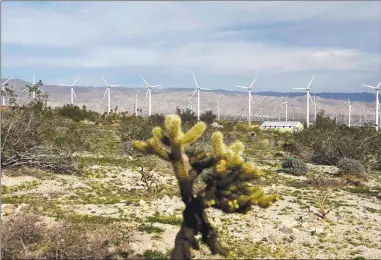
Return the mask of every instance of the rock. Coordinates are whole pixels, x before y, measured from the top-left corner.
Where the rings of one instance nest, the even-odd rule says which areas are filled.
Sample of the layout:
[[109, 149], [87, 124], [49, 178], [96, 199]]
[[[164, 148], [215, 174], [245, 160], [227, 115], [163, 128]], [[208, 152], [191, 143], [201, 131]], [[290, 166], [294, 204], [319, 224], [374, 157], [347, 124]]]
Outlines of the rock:
[[223, 222], [219, 219], [221, 218], [215, 217], [214, 220], [215, 224], [218, 225], [222, 223]]
[[170, 203], [171, 201], [170, 197], [167, 195], [165, 195], [164, 197], [163, 195], [162, 202], [166, 203]]
[[318, 235], [323, 233], [324, 232], [324, 228], [322, 227], [315, 227], [313, 228], [309, 231], [313, 234], [317, 234]]
[[146, 202], [143, 200], [139, 200], [139, 202], [138, 202], [141, 207], [143, 207], [148, 206]]
[[117, 253], [117, 249], [115, 247], [111, 246], [108, 248], [108, 250], [109, 254], [113, 254]]
[[279, 227], [279, 231], [286, 234], [290, 234], [294, 232], [293, 228], [297, 225], [297, 222], [295, 220], [291, 219], [285, 219], [280, 223]]
[[43, 194], [42, 197], [48, 200], [51, 200], [51, 198], [49, 194]]
[[141, 248], [141, 246], [135, 243], [129, 243], [129, 246], [130, 250], [134, 252], [135, 253], [137, 253]]

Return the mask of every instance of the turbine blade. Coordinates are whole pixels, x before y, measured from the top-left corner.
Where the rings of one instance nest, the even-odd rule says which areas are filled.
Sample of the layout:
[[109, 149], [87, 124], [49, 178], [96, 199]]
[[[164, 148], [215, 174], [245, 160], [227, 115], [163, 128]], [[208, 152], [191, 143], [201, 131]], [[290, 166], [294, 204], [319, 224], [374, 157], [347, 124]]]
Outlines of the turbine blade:
[[242, 86], [234, 86], [238, 88], [243, 88], [248, 89], [248, 87]]
[[251, 96], [251, 100], [254, 105], [254, 103], [253, 96]]
[[197, 91], [197, 88], [193, 93], [191, 97], [192, 99], [194, 95]]
[[251, 88], [253, 84], [254, 84], [258, 77], [258, 75], [254, 80], [249, 87], [250, 88]]
[[315, 73], [312, 78], [307, 87], [308, 89], [311, 84], [313, 80], [316, 75], [316, 73]]
[[150, 86], [142, 76], [141, 77], [147, 86], [150, 87]]
[[148, 95], [149, 89], [147, 89], [146, 95], [145, 98], [145, 102], [146, 100]]
[[108, 87], [109, 85], [107, 82], [103, 77], [102, 75], [101, 77], [106, 84]]
[[108, 88], [106, 88], [103, 99], [105, 98], [108, 90]]
[[293, 89], [302, 90], [306, 90], [306, 88], [291, 88]]
[[74, 82], [72, 85], [73, 86], [76, 84], [80, 77], [80, 75]]
[[139, 89], [138, 89], [136, 94], [136, 98], [137, 98], [139, 91]]
[[202, 90], [210, 90], [212, 89], [200, 88]]
[[75, 92], [73, 88], [72, 90], [75, 98], [77, 99], [76, 93]]
[[151, 88], [160, 87], [164, 84], [159, 84], [161, 85], [157, 85], [151, 86]]
[[2, 85], [8, 84], [7, 83], [12, 77], [12, 76], [8, 78]]
[[196, 79], [194, 74], [193, 73], [193, 77], [196, 84], [197, 88], [199, 88], [199, 86]]
[[73, 85], [63, 84], [57, 84], [57, 86], [67, 86], [71, 87]]
[[109, 85], [109, 87], [117, 87], [121, 85], [119, 84], [115, 85]]
[[361, 85], [369, 88], [376, 89], [375, 87], [369, 85], [361, 84]]

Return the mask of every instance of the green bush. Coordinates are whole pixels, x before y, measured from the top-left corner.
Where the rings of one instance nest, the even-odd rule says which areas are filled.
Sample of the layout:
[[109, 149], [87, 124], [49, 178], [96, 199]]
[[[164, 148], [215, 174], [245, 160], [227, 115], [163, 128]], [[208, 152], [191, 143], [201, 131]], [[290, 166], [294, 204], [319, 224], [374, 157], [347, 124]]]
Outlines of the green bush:
[[340, 159], [337, 165], [339, 169], [339, 173], [342, 174], [349, 175], [347, 174], [354, 175], [364, 175], [366, 172], [365, 167], [357, 160], [347, 158], [344, 158]]
[[350, 158], [355, 159], [366, 165], [374, 166], [372, 163], [381, 152], [381, 135], [372, 127], [348, 127], [345, 125], [339, 125], [333, 120], [321, 113], [317, 116], [317, 120], [315, 125], [293, 135], [293, 145], [286, 145], [284, 148], [288, 149], [293, 152], [297, 156], [316, 164], [337, 165], [338, 161], [343, 158]]
[[305, 174], [308, 172], [308, 168], [306, 164], [305, 164], [303, 160], [296, 158], [288, 158], [283, 162], [282, 166], [282, 170], [287, 173], [299, 176], [307, 175]]

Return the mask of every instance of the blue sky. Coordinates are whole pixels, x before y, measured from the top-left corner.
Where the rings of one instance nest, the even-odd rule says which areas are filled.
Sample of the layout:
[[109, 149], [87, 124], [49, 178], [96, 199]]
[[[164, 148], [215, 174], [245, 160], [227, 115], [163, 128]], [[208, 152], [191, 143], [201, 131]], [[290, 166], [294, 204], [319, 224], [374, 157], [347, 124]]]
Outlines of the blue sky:
[[30, 81], [34, 72], [37, 78], [48, 84], [71, 83], [80, 75], [79, 85], [90, 86], [103, 86], [101, 75], [111, 84], [120, 84], [126, 87], [144, 87], [141, 75], [151, 84], [161, 84], [165, 87], [194, 87], [192, 73], [194, 73], [201, 87], [214, 89], [239, 90], [233, 85], [248, 85], [255, 77], [260, 76], [254, 86], [254, 91], [271, 91], [290, 92], [292, 87], [305, 87], [313, 74], [317, 74], [311, 86], [314, 92], [362, 92], [361, 83], [376, 85], [381, 79], [381, 12], [380, 3], [376, 1], [337, 1], [304, 2], [268, 1], [229, 1], [135, 2], [128, 1], [124, 2], [20, 2], [1, 2], [1, 78], [12, 77]]

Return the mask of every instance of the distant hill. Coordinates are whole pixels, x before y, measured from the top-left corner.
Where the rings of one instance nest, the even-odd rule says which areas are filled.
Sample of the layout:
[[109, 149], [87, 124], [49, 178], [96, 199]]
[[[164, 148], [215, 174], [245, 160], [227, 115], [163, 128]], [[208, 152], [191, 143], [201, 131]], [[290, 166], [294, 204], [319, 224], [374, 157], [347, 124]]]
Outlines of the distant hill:
[[[286, 93], [266, 91], [267, 92], [253, 92], [253, 98], [255, 103], [252, 107], [252, 113], [253, 117], [261, 117], [266, 116], [274, 118], [285, 118], [285, 106], [280, 104], [284, 102], [287, 95], [289, 104], [288, 114], [290, 119], [293, 115], [297, 118], [304, 118], [305, 110], [305, 92], [300, 92]], [[326, 114], [346, 116], [348, 111], [347, 98], [353, 101], [352, 112], [353, 115], [362, 115], [366, 112], [369, 118], [374, 117], [375, 105], [375, 93], [368, 92], [358, 93], [324, 93], [315, 93], [318, 106], [317, 110], [324, 110]], [[216, 97], [220, 97], [220, 110], [222, 116], [226, 115], [244, 118], [246, 118], [248, 106], [248, 94], [244, 91], [232, 91], [219, 89], [210, 91], [202, 91], [200, 95], [201, 103], [201, 112], [208, 110], [212, 110], [217, 111]], [[173, 113], [178, 105], [181, 108], [190, 107], [189, 98], [195, 89], [189, 88], [181, 88], [159, 89], [155, 88], [152, 93], [152, 113]], [[107, 102], [103, 98], [105, 87], [85, 87], [77, 86], [74, 88], [78, 98], [74, 101], [76, 105], [80, 106], [85, 105], [90, 109], [101, 112], [106, 111]], [[112, 107], [118, 106], [118, 111], [133, 111], [133, 100], [128, 100], [136, 95], [137, 88], [131, 88], [115, 87], [111, 89]], [[42, 90], [50, 94], [49, 103], [50, 106], [56, 106], [70, 103], [70, 92], [69, 87], [65, 87], [52, 85], [43, 85]], [[14, 88], [16, 92], [19, 96], [18, 103], [22, 104], [28, 100], [28, 91], [21, 91], [26, 85], [32, 83], [17, 79], [11, 79], [9, 82]], [[140, 88], [139, 95], [139, 108], [143, 109], [143, 114], [148, 112], [148, 103], [144, 100], [146, 93], [146, 88]], [[193, 108], [196, 113], [197, 101], [196, 95], [193, 100]], [[313, 117], [314, 108], [311, 108], [311, 117]], [[2, 84], [6, 79], [1, 79]]]

